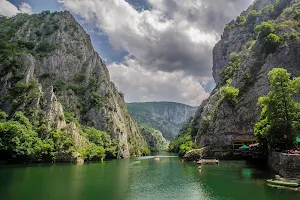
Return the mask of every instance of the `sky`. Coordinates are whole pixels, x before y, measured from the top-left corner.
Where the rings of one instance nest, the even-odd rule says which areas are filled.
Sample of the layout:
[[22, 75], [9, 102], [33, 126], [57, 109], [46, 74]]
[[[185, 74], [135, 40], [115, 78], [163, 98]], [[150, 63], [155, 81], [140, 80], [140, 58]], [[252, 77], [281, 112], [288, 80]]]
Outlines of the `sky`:
[[20, 12], [27, 13], [36, 13], [46, 10], [56, 11], [69, 10], [88, 33], [91, 37], [94, 48], [105, 61], [112, 80], [121, 92], [125, 93], [125, 101], [130, 102], [161, 101], [170, 101], [183, 103], [194, 106], [199, 106], [209, 95], [215, 85], [212, 75], [212, 51], [214, 46], [219, 40], [226, 24], [235, 18], [253, 2], [253, 0], [127, 0], [8, 0], [0, 0], [0, 14], [6, 16], [12, 16]]

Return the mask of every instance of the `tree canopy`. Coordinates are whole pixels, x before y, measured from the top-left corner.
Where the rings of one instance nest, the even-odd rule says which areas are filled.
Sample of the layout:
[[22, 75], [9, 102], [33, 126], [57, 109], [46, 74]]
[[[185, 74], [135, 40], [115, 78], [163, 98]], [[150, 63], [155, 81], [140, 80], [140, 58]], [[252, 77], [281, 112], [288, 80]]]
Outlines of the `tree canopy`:
[[265, 96], [259, 98], [258, 103], [262, 109], [261, 113], [260, 120], [255, 126], [254, 132], [269, 149], [280, 151], [287, 150], [294, 147], [294, 144], [296, 136], [299, 132], [300, 128], [300, 105], [295, 98], [295, 94], [299, 93], [300, 85], [300, 77], [291, 79], [291, 74], [284, 69], [280, 68], [275, 68], [268, 73], [270, 88], [270, 92]]

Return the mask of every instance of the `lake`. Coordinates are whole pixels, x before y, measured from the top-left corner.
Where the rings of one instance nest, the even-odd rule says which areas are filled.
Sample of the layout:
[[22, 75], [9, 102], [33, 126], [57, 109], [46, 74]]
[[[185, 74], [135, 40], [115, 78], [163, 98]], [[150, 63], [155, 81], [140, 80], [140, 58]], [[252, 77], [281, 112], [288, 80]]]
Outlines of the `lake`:
[[197, 170], [197, 165], [193, 163], [182, 163], [178, 157], [167, 157], [174, 155], [165, 153], [158, 162], [152, 157], [132, 158], [79, 165], [73, 164], [52, 164], [30, 165], [0, 166], [0, 200], [89, 200], [93, 199], [106, 200], [181, 200], [185, 199], [190, 200], [281, 200], [285, 199], [292, 200], [300, 200], [300, 192], [274, 188], [267, 186], [264, 180], [272, 176], [272, 175], [266, 171], [258, 169], [244, 161], [220, 161], [220, 164], [215, 166], [203, 166], [201, 172]]

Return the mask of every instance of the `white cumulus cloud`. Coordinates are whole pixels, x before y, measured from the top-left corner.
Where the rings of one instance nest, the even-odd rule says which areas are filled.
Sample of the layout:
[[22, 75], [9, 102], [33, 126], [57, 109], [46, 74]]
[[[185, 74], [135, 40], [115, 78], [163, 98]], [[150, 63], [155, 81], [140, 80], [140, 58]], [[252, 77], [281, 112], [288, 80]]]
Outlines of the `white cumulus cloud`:
[[[232, 20], [251, 4], [254, 0], [147, 0], [149, 9], [144, 9], [138, 10], [130, 4], [130, 0], [99, 0], [95, 1], [87, 0], [58, 0], [65, 8], [82, 17], [88, 22], [107, 34], [110, 44], [117, 50], [121, 50], [127, 52], [131, 60], [125, 59], [125, 63], [117, 64], [112, 64], [109, 68], [113, 78], [118, 86], [126, 93], [128, 100], [133, 100], [137, 98], [133, 93], [127, 93], [134, 88], [140, 92], [135, 95], [142, 95], [141, 100], [171, 100], [169, 94], [163, 95], [167, 86], [172, 88], [168, 81], [165, 82], [157, 80], [163, 80], [167, 77], [173, 81], [172, 85], [185, 86], [184, 89], [174, 89], [174, 93], [179, 92], [171, 98], [175, 101], [188, 102], [194, 105], [200, 103], [206, 93], [199, 83], [212, 82], [212, 51], [214, 46], [219, 39], [225, 24]], [[124, 71], [133, 80], [139, 80], [143, 76], [145, 80], [131, 83], [130, 81], [124, 82], [120, 80], [122, 78], [127, 79], [123, 75]], [[194, 96], [189, 92], [184, 91], [194, 89]], [[150, 93], [147, 95], [141, 93], [142, 89]], [[155, 79], [149, 77], [155, 74]], [[153, 80], [160, 84], [153, 84]], [[157, 87], [154, 91], [153, 85]], [[186, 100], [191, 97], [190, 101]]]
[[28, 3], [24, 3], [24, 2], [20, 4], [19, 8], [20, 12], [30, 14], [34, 13], [33, 12], [31, 7]]
[[202, 86], [195, 77], [191, 76], [187, 76], [182, 72], [175, 72], [149, 71], [142, 67], [140, 65], [136, 60], [126, 57], [126, 61], [124, 64], [112, 63], [108, 67], [111, 73], [111, 77], [121, 91], [125, 94], [125, 98], [127, 102], [134, 102], [157, 101], [158, 99], [162, 99], [166, 101], [173, 101], [183, 103], [194, 106], [197, 106], [210, 95], [206, 92], [205, 92]]
[[6, 0], [0, 0], [0, 15], [6, 16], [7, 17], [11, 17], [19, 13], [24, 13], [31, 14], [33, 13], [32, 10], [31, 6], [27, 3], [24, 2], [19, 5], [19, 8], [15, 6], [15, 5], [10, 2]]
[[9, 17], [16, 15], [18, 12], [19, 14], [19, 12], [18, 8], [8, 1], [6, 0], [0, 0], [0, 15], [6, 16]]

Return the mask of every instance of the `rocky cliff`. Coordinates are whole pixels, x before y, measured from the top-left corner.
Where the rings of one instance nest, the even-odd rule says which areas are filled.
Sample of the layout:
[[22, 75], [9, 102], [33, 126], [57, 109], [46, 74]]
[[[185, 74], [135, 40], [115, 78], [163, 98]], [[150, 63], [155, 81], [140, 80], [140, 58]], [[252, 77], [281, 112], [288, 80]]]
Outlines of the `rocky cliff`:
[[204, 146], [215, 145], [220, 146], [229, 145], [233, 139], [246, 138], [250, 138], [254, 137], [253, 129], [254, 125], [259, 119], [261, 110], [257, 103], [259, 97], [266, 95], [269, 90], [268, 78], [267, 75], [270, 70], [277, 67], [285, 68], [293, 76], [299, 76], [300, 74], [298, 67], [300, 59], [300, 28], [299, 24], [300, 16], [300, 0], [256, 0], [250, 7], [233, 21], [227, 24], [221, 39], [214, 48], [213, 53], [213, 76], [217, 85], [208, 99], [204, 101], [198, 109], [189, 126], [191, 134], [200, 146]]
[[[50, 130], [68, 130], [73, 139], [75, 150], [86, 143], [82, 131], [83, 127], [93, 127], [98, 130], [107, 132], [116, 144], [118, 157], [125, 157], [142, 154], [140, 149], [148, 146], [139, 131], [137, 124], [131, 118], [127, 111], [123, 96], [110, 80], [109, 73], [103, 61], [94, 50], [89, 36], [68, 11], [51, 13], [47, 12], [32, 15], [20, 14], [11, 18], [0, 17], [1, 41], [0, 48], [1, 52], [0, 71], [0, 109], [7, 113], [10, 120], [17, 111], [22, 111], [34, 124], [38, 117], [44, 119], [39, 122], [47, 127], [39, 134], [43, 139], [49, 137]], [[80, 153], [77, 149], [74, 153]]]
[[173, 102], [146, 102], [144, 103], [128, 103], [127, 105], [130, 113], [139, 123], [147, 125], [155, 129], [159, 130], [166, 139], [171, 140], [175, 138], [179, 133], [180, 129], [184, 123], [186, 121], [194, 114], [197, 108], [182, 104]]

